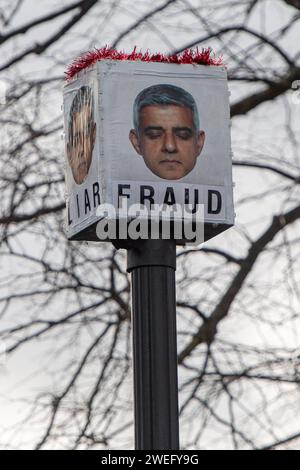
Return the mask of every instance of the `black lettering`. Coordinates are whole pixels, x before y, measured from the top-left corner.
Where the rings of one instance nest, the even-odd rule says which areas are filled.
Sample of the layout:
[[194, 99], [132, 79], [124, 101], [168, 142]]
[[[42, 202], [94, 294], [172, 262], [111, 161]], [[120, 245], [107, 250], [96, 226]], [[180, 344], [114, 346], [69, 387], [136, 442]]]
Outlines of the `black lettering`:
[[[144, 205], [145, 200], [148, 200], [150, 203], [150, 207], [153, 203], [154, 205], [154, 197], [153, 199], [154, 193], [154, 189], [152, 186], [146, 185], [141, 185], [140, 188], [140, 204], [143, 205]], [[148, 194], [146, 194], [146, 191], [148, 191]]]
[[88, 192], [88, 191], [86, 188], [84, 191], [85, 197], [84, 195], [85, 203], [85, 214], [87, 214], [87, 207], [90, 212], [91, 208], [90, 203]]
[[164, 202], [162, 203], [169, 205], [174, 205], [176, 202], [173, 188], [171, 187], [167, 187], [165, 195]]
[[[193, 204], [194, 204], [192, 209], [190, 212], [190, 208], [185, 208], [191, 213], [195, 213], [197, 209], [197, 205], [199, 204], [199, 190], [195, 188], [194, 193]], [[188, 188], [185, 188], [185, 203], [186, 205], [190, 205], [190, 192]]]
[[73, 221], [72, 222], [70, 211], [70, 206], [68, 203], [68, 211], [67, 209], [68, 217], [68, 225], [71, 225]]
[[79, 202], [78, 193], [76, 196], [77, 208], [78, 219], [79, 217], [80, 219], [80, 211]]
[[[96, 182], [93, 185], [93, 200], [94, 208], [95, 208], [99, 205], [100, 205], [99, 184], [100, 183]], [[96, 203], [96, 199], [97, 197], [97, 201]]]
[[[221, 194], [219, 191], [215, 190], [208, 190], [208, 213], [211, 214], [216, 214], [220, 213], [222, 206], [222, 199]], [[216, 202], [215, 208], [213, 210], [213, 196], [215, 196], [214, 199]]]
[[125, 194], [123, 191], [123, 189], [129, 189], [130, 191], [130, 184], [118, 184], [118, 209], [120, 206], [120, 199], [122, 199], [124, 197], [130, 198], [130, 194]]

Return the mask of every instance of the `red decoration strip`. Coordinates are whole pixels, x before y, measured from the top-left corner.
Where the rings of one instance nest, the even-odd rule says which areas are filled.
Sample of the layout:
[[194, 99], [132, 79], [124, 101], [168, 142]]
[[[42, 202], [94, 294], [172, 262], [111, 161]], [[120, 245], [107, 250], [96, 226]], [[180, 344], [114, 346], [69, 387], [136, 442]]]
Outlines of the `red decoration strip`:
[[69, 80], [77, 73], [86, 68], [91, 66], [98, 61], [107, 59], [118, 60], [124, 60], [150, 62], [157, 62], [177, 64], [191, 64], [214, 65], [218, 66], [223, 65], [222, 56], [218, 57], [214, 56], [210, 48], [199, 50], [198, 47], [194, 49], [185, 49], [182, 53], [171, 55], [165, 55], [161, 53], [152, 54], [148, 51], [143, 54], [140, 50], [138, 53], [135, 46], [134, 50], [130, 53], [127, 53], [113, 49], [106, 45], [105, 47], [84, 53], [73, 61], [68, 67], [66, 73], [66, 79]]

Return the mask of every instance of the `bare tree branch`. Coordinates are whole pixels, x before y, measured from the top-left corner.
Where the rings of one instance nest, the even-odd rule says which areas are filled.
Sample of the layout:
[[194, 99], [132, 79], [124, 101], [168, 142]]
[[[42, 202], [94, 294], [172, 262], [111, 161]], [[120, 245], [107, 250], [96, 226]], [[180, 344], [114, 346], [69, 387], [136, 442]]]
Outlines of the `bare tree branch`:
[[138, 29], [140, 25], [146, 22], [152, 17], [161, 12], [171, 5], [177, 2], [177, 0], [167, 0], [163, 5], [159, 6], [148, 12], [139, 19], [133, 24], [120, 34], [118, 36], [114, 41], [111, 46], [115, 49], [121, 40], [133, 31]]
[[0, 34], [0, 45], [13, 37], [18, 35], [23, 34], [35, 27], [43, 23], [46, 23], [73, 10], [74, 9], [84, 7], [85, 0], [80, 0], [61, 9], [53, 12], [35, 20], [31, 21], [26, 24], [11, 31], [5, 34]]
[[239, 166], [251, 168], [264, 169], [268, 170], [286, 178], [296, 183], [300, 183], [300, 176], [295, 176], [274, 166], [265, 164], [251, 162], [247, 161], [243, 161], [233, 160], [232, 164], [235, 166]]
[[290, 435], [287, 437], [283, 439], [279, 439], [273, 442], [273, 444], [270, 444], [259, 449], [260, 450], [271, 450], [282, 445], [287, 444], [291, 442], [300, 438], [300, 434], [298, 431], [297, 433]]
[[275, 82], [270, 86], [264, 90], [246, 97], [231, 106], [231, 115], [232, 117], [245, 114], [253, 109], [259, 105], [265, 102], [272, 100], [276, 98], [287, 91], [291, 89], [293, 82], [300, 79], [300, 68], [293, 68], [283, 77], [279, 81]]
[[268, 229], [254, 242], [250, 248], [247, 256], [244, 260], [239, 270], [235, 276], [224, 294], [208, 319], [201, 326], [190, 342], [181, 352], [178, 359], [179, 364], [183, 362], [192, 352], [197, 346], [203, 342], [211, 344], [216, 334], [219, 322], [224, 319], [229, 312], [230, 307], [235, 299], [258, 257], [266, 245], [271, 242], [274, 238], [283, 228], [299, 219], [300, 215], [300, 205], [287, 213], [274, 217], [272, 222]]
[[18, 214], [13, 214], [5, 217], [5, 216], [0, 218], [0, 224], [2, 224], [6, 225], [12, 223], [18, 223], [31, 220], [35, 220], [40, 217], [49, 214], [59, 212], [65, 209], [65, 203], [61, 203], [51, 207], [44, 207], [34, 211], [30, 213], [17, 215]]
[[300, 9], [300, 0], [282, 0], [289, 5], [290, 5], [298, 9], [299, 11]]
[[82, 0], [81, 5], [80, 12], [76, 14], [69, 20], [54, 34], [44, 42], [38, 43], [24, 51], [19, 54], [17, 54], [10, 60], [0, 67], [0, 72], [11, 67], [13, 65], [19, 62], [23, 59], [30, 54], [36, 54], [40, 55], [61, 38], [76, 24], [77, 24], [98, 1], [99, 0]]

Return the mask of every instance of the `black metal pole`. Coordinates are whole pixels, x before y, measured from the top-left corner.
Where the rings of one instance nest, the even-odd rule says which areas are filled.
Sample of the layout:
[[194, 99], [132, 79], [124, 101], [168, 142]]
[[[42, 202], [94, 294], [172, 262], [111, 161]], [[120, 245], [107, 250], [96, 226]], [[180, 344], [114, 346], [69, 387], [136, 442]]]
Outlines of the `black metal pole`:
[[134, 379], [135, 425], [135, 447], [140, 450], [165, 449], [174, 450], [179, 449], [178, 400], [176, 326], [176, 303], [175, 280], [176, 258], [176, 245], [174, 240], [138, 240], [134, 247], [128, 250], [128, 265], [127, 270], [132, 273], [132, 307]]

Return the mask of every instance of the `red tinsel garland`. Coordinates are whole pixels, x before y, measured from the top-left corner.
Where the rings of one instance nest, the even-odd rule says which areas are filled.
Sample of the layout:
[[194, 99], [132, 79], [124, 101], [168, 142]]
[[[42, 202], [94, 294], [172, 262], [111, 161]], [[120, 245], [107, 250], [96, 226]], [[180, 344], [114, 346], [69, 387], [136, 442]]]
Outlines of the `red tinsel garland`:
[[185, 49], [182, 53], [171, 55], [167, 55], [160, 53], [152, 54], [148, 51], [143, 54], [140, 50], [138, 53], [135, 46], [134, 50], [130, 53], [127, 53], [113, 49], [106, 45], [105, 47], [84, 53], [73, 61], [68, 67], [66, 73], [66, 80], [70, 79], [81, 70], [91, 66], [96, 62], [100, 60], [110, 59], [115, 60], [124, 60], [150, 62], [159, 62], [177, 64], [191, 64], [214, 65], [218, 66], [223, 65], [222, 56], [216, 58], [213, 54], [210, 48], [204, 48], [200, 51], [198, 48], [194, 49]]

